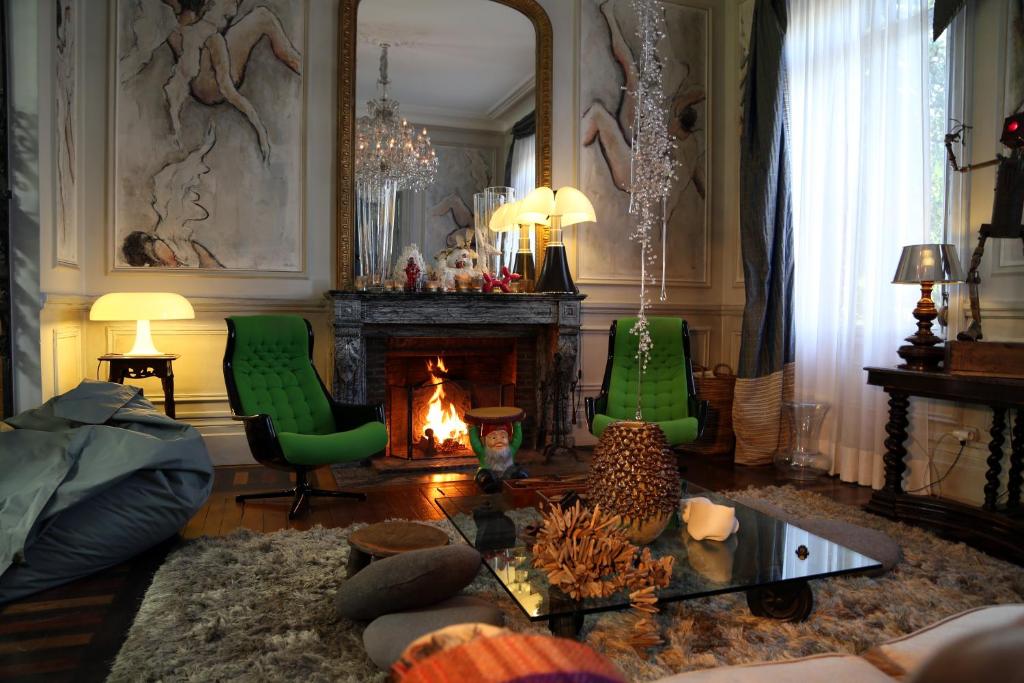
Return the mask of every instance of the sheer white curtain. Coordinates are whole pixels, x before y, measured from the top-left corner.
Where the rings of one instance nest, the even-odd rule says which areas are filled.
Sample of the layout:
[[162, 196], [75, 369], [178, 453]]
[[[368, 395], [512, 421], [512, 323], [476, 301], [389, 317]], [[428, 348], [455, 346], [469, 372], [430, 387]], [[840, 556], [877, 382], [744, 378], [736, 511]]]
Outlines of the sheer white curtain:
[[[516, 200], [521, 199], [536, 187], [536, 135], [530, 135], [516, 140], [512, 148], [511, 171], [511, 185], [515, 190]], [[512, 237], [506, 241], [504, 248], [508, 251], [507, 258], [503, 262], [512, 264], [515, 258], [514, 254], [518, 249], [518, 231], [506, 233]], [[531, 249], [535, 249], [536, 234], [531, 233]]]
[[845, 480], [879, 488], [882, 484], [887, 395], [875, 387], [866, 387], [863, 366], [891, 366], [899, 361], [895, 350], [914, 329], [912, 311], [920, 290], [890, 283], [903, 245], [926, 242], [928, 214], [928, 122], [927, 96], [929, 23], [928, 0], [791, 0], [786, 45], [790, 84], [795, 253], [796, 396], [801, 400], [828, 401], [832, 407], [823, 432], [823, 448], [833, 456], [833, 471]]

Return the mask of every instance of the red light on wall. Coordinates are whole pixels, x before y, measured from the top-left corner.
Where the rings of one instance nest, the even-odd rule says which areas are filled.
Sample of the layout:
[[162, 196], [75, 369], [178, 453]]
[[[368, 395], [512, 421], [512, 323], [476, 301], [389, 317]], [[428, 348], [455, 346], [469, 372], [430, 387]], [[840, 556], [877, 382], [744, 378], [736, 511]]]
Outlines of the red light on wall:
[[1015, 132], [1019, 127], [1018, 121], [1012, 120], [1008, 123], [1007, 128], [1008, 132]]

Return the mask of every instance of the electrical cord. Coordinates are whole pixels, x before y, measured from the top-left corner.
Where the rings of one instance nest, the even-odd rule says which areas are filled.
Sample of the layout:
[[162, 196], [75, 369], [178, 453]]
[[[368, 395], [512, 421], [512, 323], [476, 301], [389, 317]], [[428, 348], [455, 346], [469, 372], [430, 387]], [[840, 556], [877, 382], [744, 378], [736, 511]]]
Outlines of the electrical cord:
[[906, 493], [914, 493], [922, 491], [926, 489], [930, 489], [940, 483], [949, 476], [957, 464], [963, 453], [964, 452], [967, 441], [961, 441], [959, 450], [953, 461], [943, 475], [939, 479], [924, 486], [914, 489], [906, 491]]

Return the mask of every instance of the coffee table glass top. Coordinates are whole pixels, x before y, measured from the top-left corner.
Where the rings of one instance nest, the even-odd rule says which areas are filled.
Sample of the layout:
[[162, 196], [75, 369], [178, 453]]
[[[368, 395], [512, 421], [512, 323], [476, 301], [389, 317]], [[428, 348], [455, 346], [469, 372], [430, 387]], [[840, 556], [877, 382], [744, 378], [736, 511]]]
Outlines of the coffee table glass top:
[[[702, 496], [735, 508], [740, 529], [726, 541], [696, 541], [686, 532], [686, 525], [673, 522], [660, 537], [648, 546], [655, 557], [670, 555], [675, 558], [671, 583], [658, 591], [659, 602], [670, 602], [871, 570], [881, 566], [878, 561], [808, 532], [798, 527], [691, 484], [684, 486], [683, 497]], [[469, 544], [480, 549], [486, 566], [531, 620], [629, 608], [629, 599], [626, 591], [604, 598], [588, 598], [576, 601], [548, 583], [545, 571], [532, 567], [532, 556], [522, 537], [525, 526], [539, 524], [542, 515], [536, 507], [515, 507], [503, 494], [436, 498], [435, 502]], [[515, 533], [511, 534], [511, 525], [489, 525], [488, 531], [479, 538], [473, 511], [487, 504], [505, 514], [515, 524]]]

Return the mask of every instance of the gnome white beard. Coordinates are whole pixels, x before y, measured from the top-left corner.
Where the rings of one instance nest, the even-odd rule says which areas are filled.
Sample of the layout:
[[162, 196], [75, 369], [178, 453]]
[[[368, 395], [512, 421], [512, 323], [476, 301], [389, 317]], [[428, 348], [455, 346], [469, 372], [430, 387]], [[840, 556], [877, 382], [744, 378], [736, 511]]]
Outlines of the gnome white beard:
[[513, 463], [513, 454], [512, 450], [508, 445], [500, 448], [485, 447], [484, 451], [485, 467], [499, 476], [511, 467]]

